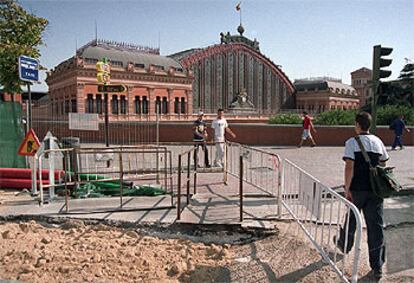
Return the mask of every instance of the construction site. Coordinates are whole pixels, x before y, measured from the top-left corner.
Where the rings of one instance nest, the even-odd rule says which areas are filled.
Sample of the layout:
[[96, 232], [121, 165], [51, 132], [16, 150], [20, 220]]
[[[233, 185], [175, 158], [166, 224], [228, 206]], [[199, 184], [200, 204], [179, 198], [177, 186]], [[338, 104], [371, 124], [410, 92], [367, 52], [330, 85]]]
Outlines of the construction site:
[[[4, 278], [32, 282], [57, 281], [94, 282], [99, 281], [142, 282], [241, 282], [273, 281], [281, 277], [281, 282], [301, 280], [305, 282], [326, 281], [344, 281], [355, 282], [362, 271], [362, 219], [356, 208], [339, 194], [290, 161], [268, 151], [231, 142], [225, 142], [225, 160], [223, 168], [204, 168], [205, 161], [193, 143], [184, 144], [166, 143], [106, 147], [90, 144], [67, 148], [54, 147], [55, 138], [49, 134], [47, 150], [41, 146], [31, 161], [31, 169], [1, 170], [2, 184], [15, 184], [21, 179], [32, 181], [32, 190], [25, 193], [2, 192], [0, 211], [3, 223], [0, 227], [2, 238], [2, 259], [0, 267]], [[350, 254], [340, 254], [332, 240], [351, 211], [357, 216], [358, 224], [355, 247]], [[309, 276], [296, 274], [295, 270], [310, 265]], [[253, 261], [259, 272], [242, 272], [247, 264], [251, 270]], [[208, 144], [211, 159], [215, 152], [215, 144]], [[21, 186], [27, 186], [24, 180]]]
[[[112, 121], [107, 125], [107, 143], [102, 143], [102, 132], [90, 129], [94, 121], [78, 121], [78, 125], [69, 124], [70, 132], [59, 132], [60, 125], [69, 121], [41, 119], [35, 111], [32, 126], [20, 148], [2, 152], [0, 175], [0, 278], [25, 282], [333, 282], [369, 282], [368, 250], [366, 246], [365, 224], [358, 209], [343, 197], [340, 157], [342, 149], [324, 148], [298, 150], [291, 147], [263, 147], [240, 144], [234, 141], [197, 143], [191, 142], [162, 142], [159, 119], [137, 123], [129, 123], [121, 133], [113, 134], [120, 125]], [[411, 282], [413, 276], [399, 273], [412, 269], [412, 256], [399, 248], [400, 254], [389, 261], [387, 282]], [[405, 217], [389, 221], [391, 237], [410, 243], [410, 227], [400, 227], [400, 223], [410, 223], [408, 212], [411, 202], [407, 200], [400, 211]], [[356, 221], [355, 241], [349, 244], [350, 252], [344, 253], [336, 247], [340, 228], [348, 226], [352, 214]], [[6, 148], [24, 139], [23, 125], [15, 124], [16, 129], [4, 136]], [[207, 166], [220, 147], [224, 150], [223, 166]], [[17, 120], [12, 116], [19, 112], [6, 110], [2, 121]], [[410, 186], [409, 170], [398, 177]], [[33, 151], [33, 156], [16, 156], [15, 151]], [[188, 136], [187, 132], [175, 134], [180, 140]], [[409, 158], [401, 164], [410, 169]], [[401, 228], [407, 237], [401, 239]], [[205, 146], [208, 154], [204, 154], [201, 145]]]

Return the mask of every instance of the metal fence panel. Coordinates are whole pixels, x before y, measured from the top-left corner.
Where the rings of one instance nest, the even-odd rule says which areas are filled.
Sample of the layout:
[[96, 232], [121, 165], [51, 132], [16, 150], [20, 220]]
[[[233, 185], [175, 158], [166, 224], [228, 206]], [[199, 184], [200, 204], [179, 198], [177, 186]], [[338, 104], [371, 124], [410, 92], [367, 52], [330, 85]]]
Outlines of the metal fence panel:
[[[360, 213], [354, 205], [343, 197], [289, 160], [285, 159], [283, 165], [283, 178], [281, 203], [283, 207], [280, 212], [280, 218], [286, 215], [296, 221], [298, 225], [298, 229], [302, 230], [307, 237], [325, 260], [344, 282], [357, 282], [358, 278], [358, 266], [360, 258], [362, 231], [362, 218]], [[355, 239], [352, 251], [348, 253], [339, 254], [337, 246], [340, 233], [341, 226], [345, 227], [342, 232], [345, 240], [344, 247], [346, 251], [348, 244], [348, 229], [351, 214], [355, 215], [356, 225]]]

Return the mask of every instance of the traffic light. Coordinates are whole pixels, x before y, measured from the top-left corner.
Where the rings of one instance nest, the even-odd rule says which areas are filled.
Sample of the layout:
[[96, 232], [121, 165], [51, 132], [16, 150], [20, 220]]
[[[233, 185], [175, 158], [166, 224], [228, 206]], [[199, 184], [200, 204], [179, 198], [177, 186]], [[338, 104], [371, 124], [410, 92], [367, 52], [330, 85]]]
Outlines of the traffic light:
[[103, 61], [98, 61], [96, 64], [97, 75], [97, 79], [99, 83], [109, 84], [110, 80], [110, 66], [105, 57]]
[[373, 52], [373, 65], [372, 78], [373, 98], [371, 101], [371, 114], [372, 116], [371, 131], [374, 135], [376, 131], [377, 117], [377, 106], [379, 98], [382, 93], [381, 80], [382, 78], [386, 78], [390, 76], [392, 72], [389, 70], [382, 70], [383, 67], [388, 67], [392, 63], [392, 59], [383, 58], [383, 56], [387, 56], [391, 54], [394, 48], [384, 47], [380, 45], [375, 45]]
[[386, 78], [390, 76], [392, 72], [389, 70], [383, 70], [380, 68], [387, 67], [392, 63], [392, 59], [382, 58], [383, 56], [387, 56], [391, 54], [393, 50], [393, 48], [385, 47], [380, 46], [382, 45], [376, 45], [375, 47], [374, 45], [373, 60], [373, 81], [377, 81], [383, 78]]

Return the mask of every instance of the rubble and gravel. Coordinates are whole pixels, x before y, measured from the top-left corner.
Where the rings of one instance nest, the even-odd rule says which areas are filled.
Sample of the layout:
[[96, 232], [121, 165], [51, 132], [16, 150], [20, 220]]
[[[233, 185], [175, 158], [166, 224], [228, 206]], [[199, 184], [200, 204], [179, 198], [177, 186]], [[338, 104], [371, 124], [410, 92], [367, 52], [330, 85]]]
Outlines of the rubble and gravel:
[[235, 253], [230, 245], [223, 245], [196, 243], [186, 239], [163, 239], [156, 237], [144, 235], [132, 229], [124, 229], [101, 224], [93, 225], [85, 225], [80, 221], [71, 221], [56, 228], [49, 228], [34, 221], [20, 223], [12, 222], [7, 222], [0, 225], [0, 278], [30, 282], [191, 282], [209, 282], [214, 280], [218, 275], [220, 268], [230, 264]]

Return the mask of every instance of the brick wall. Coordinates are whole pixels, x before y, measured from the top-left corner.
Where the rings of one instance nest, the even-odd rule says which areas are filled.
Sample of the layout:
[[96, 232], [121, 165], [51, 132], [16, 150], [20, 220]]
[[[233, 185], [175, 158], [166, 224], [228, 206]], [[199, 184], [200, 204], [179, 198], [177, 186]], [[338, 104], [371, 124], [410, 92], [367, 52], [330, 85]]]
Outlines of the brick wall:
[[[241, 123], [229, 123], [230, 128], [236, 133], [237, 137], [234, 141], [245, 144], [254, 145], [297, 145], [300, 140], [302, 129], [300, 126], [286, 125], [251, 124]], [[355, 135], [354, 126], [316, 126], [317, 132], [313, 135], [317, 144], [321, 146], [343, 146], [346, 140]], [[100, 131], [96, 132], [78, 131], [69, 131], [67, 123], [58, 124], [51, 127], [44, 124], [40, 123], [35, 126], [36, 132], [41, 139], [49, 128], [57, 137], [73, 136], [80, 137], [82, 142], [104, 142], [104, 126], [102, 122], [100, 125]], [[155, 141], [156, 134], [155, 129], [155, 124], [141, 133], [129, 124], [123, 123], [117, 123], [111, 125], [110, 129], [111, 143], [128, 143], [123, 140], [128, 132], [128, 141], [135, 142], [146, 140]], [[192, 140], [192, 123], [186, 122], [162, 122], [160, 125], [160, 142], [187, 142]], [[395, 134], [387, 128], [389, 127], [381, 126], [377, 130], [378, 136], [383, 140], [386, 145], [391, 145]], [[411, 133], [405, 132], [403, 140], [405, 145], [414, 145], [414, 127], [411, 127]], [[210, 127], [208, 130], [210, 138], [214, 137]]]
[[[235, 141], [245, 144], [254, 145], [297, 145], [300, 140], [302, 130], [301, 126], [283, 125], [253, 124], [235, 124], [229, 123], [230, 128], [236, 133], [237, 137]], [[355, 135], [354, 126], [316, 126], [317, 132], [313, 135], [317, 144], [323, 146], [343, 146], [346, 140]], [[173, 124], [165, 123], [160, 125], [160, 141], [190, 141], [192, 138], [192, 128], [191, 124], [184, 123], [180, 124]], [[377, 130], [377, 135], [383, 140], [386, 145], [391, 145], [395, 134], [386, 127], [380, 126]], [[405, 145], [414, 145], [414, 126], [409, 134], [405, 132], [403, 140]], [[211, 129], [209, 129], [209, 136], [212, 137]]]

